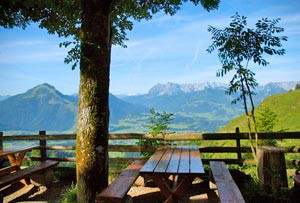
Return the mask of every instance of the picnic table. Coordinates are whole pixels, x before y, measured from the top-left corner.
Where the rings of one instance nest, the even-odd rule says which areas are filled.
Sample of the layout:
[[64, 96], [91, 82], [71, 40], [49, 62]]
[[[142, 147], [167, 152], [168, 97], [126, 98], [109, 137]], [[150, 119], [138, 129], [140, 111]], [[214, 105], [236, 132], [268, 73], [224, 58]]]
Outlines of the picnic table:
[[44, 171], [57, 165], [60, 162], [49, 160], [43, 161], [36, 165], [25, 168], [22, 169], [21, 166], [23, 162], [25, 156], [27, 152], [29, 152], [35, 149], [39, 149], [39, 146], [24, 146], [20, 147], [11, 147], [0, 150], [0, 159], [3, 159], [7, 157], [11, 165], [0, 169], [0, 188], [13, 183], [20, 181], [24, 184], [27, 185], [31, 183], [30, 180], [30, 176], [33, 174], [38, 173], [42, 171]]
[[25, 157], [26, 153], [38, 148], [38, 146], [22, 146], [18, 147], [10, 147], [0, 150], [0, 159], [5, 159], [6, 157], [9, 161], [11, 166], [0, 169], [0, 177], [8, 174], [15, 171], [21, 170], [21, 166]]
[[[153, 180], [155, 184], [159, 187], [166, 200], [165, 202], [178, 202], [179, 199], [184, 196], [189, 189], [195, 177], [205, 174], [199, 150], [197, 146], [172, 146], [170, 147], [164, 147], [157, 149], [153, 155], [149, 159], [141, 169], [140, 172], [141, 175], [146, 176]], [[173, 182], [172, 187], [167, 183], [168, 177], [173, 174]]]

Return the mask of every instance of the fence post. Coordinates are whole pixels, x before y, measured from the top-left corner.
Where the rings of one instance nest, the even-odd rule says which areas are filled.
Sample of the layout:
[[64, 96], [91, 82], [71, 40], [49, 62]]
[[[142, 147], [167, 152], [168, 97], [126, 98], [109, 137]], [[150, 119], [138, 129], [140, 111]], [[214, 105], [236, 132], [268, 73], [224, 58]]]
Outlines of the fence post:
[[[242, 166], [243, 164], [242, 160], [241, 147], [240, 140], [238, 137], [236, 140], [237, 149], [238, 147], [237, 154], [239, 166]], [[240, 132], [239, 127], [236, 127], [236, 135], [238, 136]]]
[[4, 149], [3, 148], [3, 132], [0, 132], [0, 150]]
[[[46, 140], [40, 139], [40, 149], [41, 161], [45, 161], [46, 159], [46, 148], [45, 150], [46, 144]], [[45, 135], [46, 135], [46, 131], [39, 131], [39, 134], [40, 138]]]

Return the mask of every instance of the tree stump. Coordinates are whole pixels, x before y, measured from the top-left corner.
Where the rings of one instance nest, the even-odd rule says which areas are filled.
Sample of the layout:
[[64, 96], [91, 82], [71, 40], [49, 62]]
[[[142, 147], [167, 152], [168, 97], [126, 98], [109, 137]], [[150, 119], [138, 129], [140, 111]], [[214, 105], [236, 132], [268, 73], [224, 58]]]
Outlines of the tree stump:
[[285, 157], [283, 148], [272, 147], [268, 146], [263, 146], [265, 147], [258, 147], [257, 151], [258, 165], [258, 172], [259, 182], [260, 186], [270, 191], [270, 190], [275, 192], [280, 190], [280, 188], [284, 187], [288, 187], [287, 179], [286, 166]]

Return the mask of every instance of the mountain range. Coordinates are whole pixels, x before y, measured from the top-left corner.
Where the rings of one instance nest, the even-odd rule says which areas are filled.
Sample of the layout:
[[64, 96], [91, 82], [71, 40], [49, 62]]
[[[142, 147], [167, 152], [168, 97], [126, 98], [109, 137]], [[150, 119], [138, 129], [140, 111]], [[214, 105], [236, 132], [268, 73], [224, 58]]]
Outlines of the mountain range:
[[[214, 132], [227, 123], [232, 119], [243, 112], [241, 104], [231, 105], [233, 97], [225, 94], [226, 84], [216, 83], [182, 84], [168, 83], [166, 84], [158, 84], [151, 88], [147, 94], [134, 96], [123, 96], [122, 99], [110, 94], [109, 100], [110, 106], [110, 132], [145, 132], [148, 119], [149, 109], [153, 108], [158, 111], [164, 111], [168, 113], [174, 113], [175, 117], [171, 125], [172, 129], [177, 132], [181, 131], [206, 132]], [[49, 84], [41, 84], [31, 89], [24, 93], [8, 97], [1, 97], [0, 104], [0, 131], [18, 130], [19, 131], [28, 131], [45, 130], [55, 132], [64, 132], [73, 133], [76, 131], [78, 95], [64, 95]], [[284, 83], [270, 83], [257, 89], [257, 95], [255, 95], [255, 103], [258, 104], [265, 98], [274, 94], [284, 92], [295, 87], [298, 82], [288, 82]]]
[[[77, 123], [77, 111], [78, 95], [65, 95], [55, 89], [55, 87], [48, 84], [42, 84], [31, 89], [24, 93], [9, 97], [0, 102], [0, 127], [1, 131], [14, 130], [23, 131], [31, 131], [44, 130], [58, 132], [68, 131], [75, 132]], [[110, 115], [110, 122], [113, 123], [121, 119], [131, 115], [144, 113], [148, 111], [147, 109], [139, 106], [127, 103], [110, 94], [109, 101], [111, 106]]]

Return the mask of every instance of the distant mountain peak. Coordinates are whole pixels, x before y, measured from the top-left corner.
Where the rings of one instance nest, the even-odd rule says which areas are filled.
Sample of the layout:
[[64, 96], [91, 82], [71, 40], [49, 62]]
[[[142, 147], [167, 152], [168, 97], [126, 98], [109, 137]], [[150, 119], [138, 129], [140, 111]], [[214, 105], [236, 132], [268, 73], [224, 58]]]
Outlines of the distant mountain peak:
[[274, 88], [281, 88], [285, 90], [285, 91], [294, 90], [296, 86], [296, 84], [300, 84], [300, 81], [288, 81], [286, 82], [274, 82], [266, 83], [268, 84], [264, 85], [264, 88], [269, 88], [267, 89]]
[[207, 88], [222, 88], [222, 89], [227, 87], [227, 85], [223, 83], [212, 82], [196, 83], [184, 84], [180, 84], [169, 82], [165, 83], [167, 84], [161, 84], [159, 83], [151, 88], [148, 93], [149, 96], [157, 96], [168, 95], [168, 96], [181, 94], [182, 93], [188, 93], [201, 91]]
[[181, 93], [182, 93], [182, 91], [180, 85], [175, 83], [173, 83], [169, 82], [165, 84], [161, 84], [159, 83], [151, 88], [148, 93], [151, 96], [171, 95], [175, 95]]
[[23, 94], [19, 94], [24, 98], [35, 98], [33, 97], [42, 98], [48, 98], [45, 100], [66, 100], [64, 99], [70, 100], [71, 97], [66, 95], [65, 95], [59, 91], [53, 86], [47, 83], [43, 83], [43, 84], [38, 85], [30, 89]]

